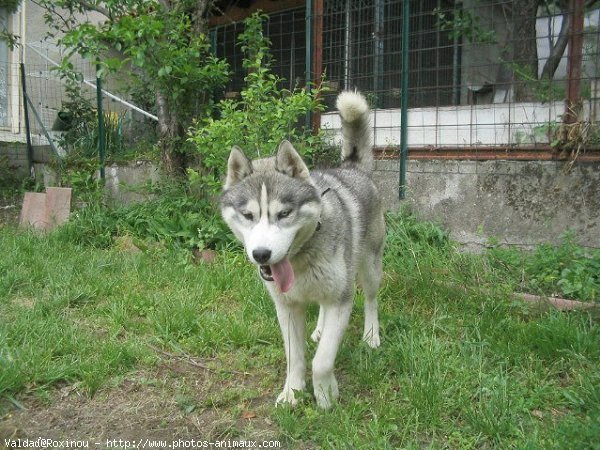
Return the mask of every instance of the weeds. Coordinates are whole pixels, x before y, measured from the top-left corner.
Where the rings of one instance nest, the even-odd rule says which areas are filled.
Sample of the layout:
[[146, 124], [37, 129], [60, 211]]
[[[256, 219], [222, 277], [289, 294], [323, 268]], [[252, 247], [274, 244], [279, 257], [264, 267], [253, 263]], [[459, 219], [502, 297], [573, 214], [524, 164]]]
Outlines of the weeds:
[[109, 248], [118, 236], [129, 236], [135, 238], [141, 247], [159, 245], [189, 249], [196, 248], [222, 248], [233, 245], [233, 238], [219, 215], [215, 214], [215, 205], [210, 201], [195, 193], [190, 184], [185, 181], [178, 182], [162, 182], [147, 189], [149, 197], [146, 201], [114, 208], [106, 206], [102, 201], [92, 202], [76, 212], [68, 224], [56, 232], [62, 237], [72, 242], [99, 248]]
[[[83, 94], [80, 81], [71, 77], [65, 77], [66, 98], [62, 105], [54, 125], [55, 129], [65, 132], [60, 137], [60, 146], [70, 155], [71, 159], [75, 157], [89, 159], [98, 156], [98, 143], [100, 131], [98, 121], [98, 116], [91, 98]], [[104, 127], [105, 157], [108, 159], [117, 158], [124, 152], [123, 131], [123, 116], [110, 111], [104, 113], [103, 121]]]
[[573, 233], [565, 233], [559, 246], [546, 244], [538, 246], [533, 252], [527, 253], [515, 248], [493, 247], [488, 252], [488, 260], [493, 268], [501, 273], [507, 281], [511, 282], [520, 289], [534, 293], [540, 293], [546, 295], [560, 295], [568, 298], [586, 301], [598, 301], [600, 297], [600, 250], [594, 249], [586, 249], [576, 244]]

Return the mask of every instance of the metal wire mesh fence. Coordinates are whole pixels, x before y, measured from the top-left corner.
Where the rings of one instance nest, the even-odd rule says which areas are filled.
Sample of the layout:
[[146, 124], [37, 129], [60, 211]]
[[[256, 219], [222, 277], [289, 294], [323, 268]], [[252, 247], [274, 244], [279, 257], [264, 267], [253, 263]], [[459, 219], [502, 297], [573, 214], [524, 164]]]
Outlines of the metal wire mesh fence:
[[[282, 78], [281, 87], [289, 89], [306, 86], [307, 80], [317, 84], [323, 75], [328, 91], [322, 98], [330, 109], [317, 122], [335, 138], [340, 128], [339, 118], [332, 110], [335, 97], [343, 89], [359, 89], [366, 95], [373, 109], [374, 145], [383, 157], [397, 155], [401, 137], [402, 97], [408, 102], [407, 138], [410, 158], [480, 158], [552, 159], [566, 149], [582, 157], [596, 157], [594, 151], [600, 148], [600, 9], [584, 9], [587, 2], [576, 0], [567, 2], [499, 0], [495, 1], [409, 0], [321, 0], [310, 3], [310, 9], [305, 2], [285, 2], [287, 9], [270, 13], [264, 32], [272, 44], [272, 70]], [[29, 95], [40, 120], [31, 120], [32, 138], [44, 141], [43, 129], [52, 130], [70, 95], [54, 66], [61, 57], [60, 50], [41, 43], [29, 43], [25, 71]], [[122, 101], [130, 93], [119, 91], [121, 83], [117, 76], [107, 80], [103, 95], [105, 111], [117, 118], [122, 139], [133, 145], [156, 124], [151, 119], [143, 120], [131, 105]], [[242, 22], [227, 21], [225, 14], [211, 31], [215, 54], [229, 62], [233, 74], [224, 95], [235, 97], [241, 90], [245, 73], [238, 37], [243, 28]], [[0, 54], [0, 127], [4, 134], [23, 132], [19, 69]], [[82, 99], [95, 104], [95, 66], [83, 62], [77, 68], [84, 76], [79, 88]], [[402, 91], [402, 48], [404, 31], [408, 31], [408, 91]], [[405, 5], [410, 11], [407, 30], [403, 29]]]
[[[25, 81], [27, 93], [32, 102], [35, 109], [41, 120], [31, 120], [31, 131], [33, 136], [43, 136], [45, 129], [52, 132], [59, 113], [68, 99], [65, 80], [61, 78], [60, 72], [56, 70], [62, 55], [60, 49], [45, 42], [27, 43], [27, 56], [24, 66]], [[92, 80], [96, 77], [92, 65], [80, 63], [73, 68], [80, 72], [84, 80]], [[93, 104], [94, 98], [94, 90], [82, 83], [80, 92], [82, 101], [86, 101]]]
[[[47, 162], [57, 155], [63, 158], [73, 151], [92, 157], [98, 156], [100, 133], [97, 96], [96, 64], [80, 59], [73, 60], [72, 72], [78, 76], [70, 81], [57, 69], [62, 56], [60, 49], [45, 42], [27, 43], [25, 63], [19, 64], [0, 61], [0, 141], [5, 143], [2, 147], [3, 164], [22, 169], [34, 162]], [[116, 160], [127, 152], [135, 151], [135, 146], [150, 145], [156, 142], [155, 123], [150, 113], [141, 114], [138, 108], [125, 99], [130, 97], [127, 92], [121, 91], [123, 84], [116, 73], [105, 80], [105, 89], [101, 91], [104, 128], [103, 137], [106, 143], [106, 154]], [[32, 149], [28, 150], [26, 144], [29, 139]]]
[[[576, 139], [584, 140], [586, 149], [600, 148], [598, 70], [600, 11], [564, 10], [550, 3], [541, 8], [531, 7], [535, 2], [455, 2], [431, 0], [422, 2], [410, 1], [408, 120], [408, 143], [411, 157], [454, 157], [470, 153], [475, 157], [504, 157], [509, 150], [520, 150], [523, 158], [548, 158], [557, 142], [567, 143], [561, 133], [570, 133], [562, 126], [570, 113], [574, 116], [571, 121], [588, 124]], [[353, 2], [342, 0], [325, 0], [323, 12], [323, 68], [334, 91], [356, 88], [367, 94], [374, 109], [375, 145], [380, 149], [396, 147], [399, 139], [401, 80], [402, 0], [368, 0]], [[336, 129], [340, 126], [335, 116], [324, 115], [324, 125]], [[577, 16], [582, 22], [577, 29]], [[545, 151], [534, 155], [526, 152]]]
[[[269, 20], [265, 22], [264, 33], [271, 43], [272, 56], [271, 65], [273, 72], [282, 79], [281, 87], [291, 90], [298, 86], [305, 86], [305, 80], [306, 31], [305, 9], [301, 7], [271, 14]], [[227, 59], [232, 73], [232, 77], [226, 88], [226, 95], [235, 96], [242, 88], [246, 72], [242, 65], [243, 53], [238, 41], [238, 35], [245, 29], [242, 22], [231, 22], [212, 28], [212, 36], [216, 55]]]
[[[575, 140], [579, 149], [592, 150], [600, 148], [599, 85], [600, 9], [583, 9], [583, 1], [557, 2], [533, 2], [509, 0], [487, 1], [411, 0], [409, 4], [408, 143], [410, 157], [448, 157], [544, 159], [553, 158]], [[296, 8], [271, 14], [265, 30], [273, 45], [274, 71], [286, 79], [288, 87], [302, 86], [306, 78], [306, 22], [315, 26], [309, 30], [313, 56], [311, 79], [316, 81], [323, 72], [329, 91], [323, 100], [331, 108], [338, 91], [357, 88], [366, 94], [374, 110], [375, 146], [389, 156], [396, 151], [400, 140], [402, 70], [403, 0], [323, 0], [314, 4], [309, 18], [301, 1]], [[242, 25], [234, 22], [214, 28], [217, 55], [228, 59], [235, 73], [228, 91], [239, 92], [244, 73], [241, 63], [241, 52], [235, 41]], [[335, 113], [324, 113], [320, 125], [336, 134], [340, 125]]]

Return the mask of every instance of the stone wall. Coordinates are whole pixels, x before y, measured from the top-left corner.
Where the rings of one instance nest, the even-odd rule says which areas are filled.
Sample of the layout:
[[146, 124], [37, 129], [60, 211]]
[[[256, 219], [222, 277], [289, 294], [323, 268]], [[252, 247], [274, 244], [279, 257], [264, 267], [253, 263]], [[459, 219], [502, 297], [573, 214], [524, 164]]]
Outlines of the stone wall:
[[401, 202], [398, 198], [399, 161], [376, 161], [376, 179], [382, 192], [386, 206], [390, 209], [398, 208], [401, 203], [405, 204], [421, 218], [434, 221], [450, 232], [452, 237], [469, 248], [481, 247], [492, 237], [498, 239], [501, 244], [516, 245], [527, 247], [546, 242], [558, 242], [565, 231], [572, 230], [580, 243], [585, 246], [600, 248], [600, 162], [578, 162], [569, 169], [565, 162], [551, 161], [467, 161], [445, 160], [409, 160], [407, 174], [407, 198]]

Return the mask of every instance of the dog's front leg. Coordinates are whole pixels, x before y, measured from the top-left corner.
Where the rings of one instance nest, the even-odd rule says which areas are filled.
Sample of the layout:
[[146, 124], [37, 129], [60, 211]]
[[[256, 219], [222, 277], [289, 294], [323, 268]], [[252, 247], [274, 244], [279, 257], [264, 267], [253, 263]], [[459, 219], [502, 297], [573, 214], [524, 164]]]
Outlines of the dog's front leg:
[[319, 311], [317, 325], [315, 329], [311, 335], [311, 339], [315, 342], [319, 342], [322, 333], [324, 321], [324, 317], [325, 315], [323, 306], [320, 306]]
[[347, 326], [352, 308], [352, 300], [343, 300], [339, 303], [322, 305], [324, 315], [322, 332], [318, 347], [314, 358], [312, 367], [314, 392], [318, 406], [325, 409], [331, 407], [333, 403], [337, 398], [339, 393], [338, 386], [334, 373], [334, 365], [337, 353], [345, 330]]
[[283, 390], [276, 400], [276, 404], [280, 404], [287, 403], [293, 406], [298, 402], [293, 391], [304, 390], [306, 386], [305, 378], [306, 372], [305, 349], [305, 317], [306, 305], [295, 303], [287, 303], [284, 301], [275, 301], [278, 319], [281, 328], [287, 362], [286, 379]]

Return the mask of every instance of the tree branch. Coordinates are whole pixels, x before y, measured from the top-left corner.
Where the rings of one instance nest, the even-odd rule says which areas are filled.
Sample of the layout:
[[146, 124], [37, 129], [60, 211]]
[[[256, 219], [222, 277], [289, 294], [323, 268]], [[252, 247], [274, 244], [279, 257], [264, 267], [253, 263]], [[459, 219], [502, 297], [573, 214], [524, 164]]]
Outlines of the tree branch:
[[207, 22], [206, 18], [207, 14], [212, 8], [214, 5], [214, 0], [197, 0], [194, 10], [192, 13], [192, 20], [195, 34], [199, 34], [206, 33], [207, 29]]
[[558, 37], [552, 48], [549, 56], [544, 65], [540, 78], [550, 80], [552, 79], [559, 65], [568, 43], [569, 33], [571, 26], [572, 16], [569, 12], [565, 10], [561, 26]]
[[[48, 4], [48, 2], [44, 1], [32, 0], [32, 4], [33, 3], [46, 11], [46, 13], [56, 16], [62, 23], [66, 29], [71, 29], [74, 25], [73, 17], [72, 16], [72, 12], [70, 12], [70, 16], [67, 18], [63, 17], [63, 15], [58, 12], [56, 8], [52, 3]], [[58, 26], [55, 25], [53, 28], [58, 29]]]
[[111, 15], [110, 10], [104, 7], [99, 4], [93, 4], [85, 0], [78, 0], [78, 3], [84, 8], [90, 11], [94, 11], [99, 13], [103, 15], [107, 18], [111, 18]]

